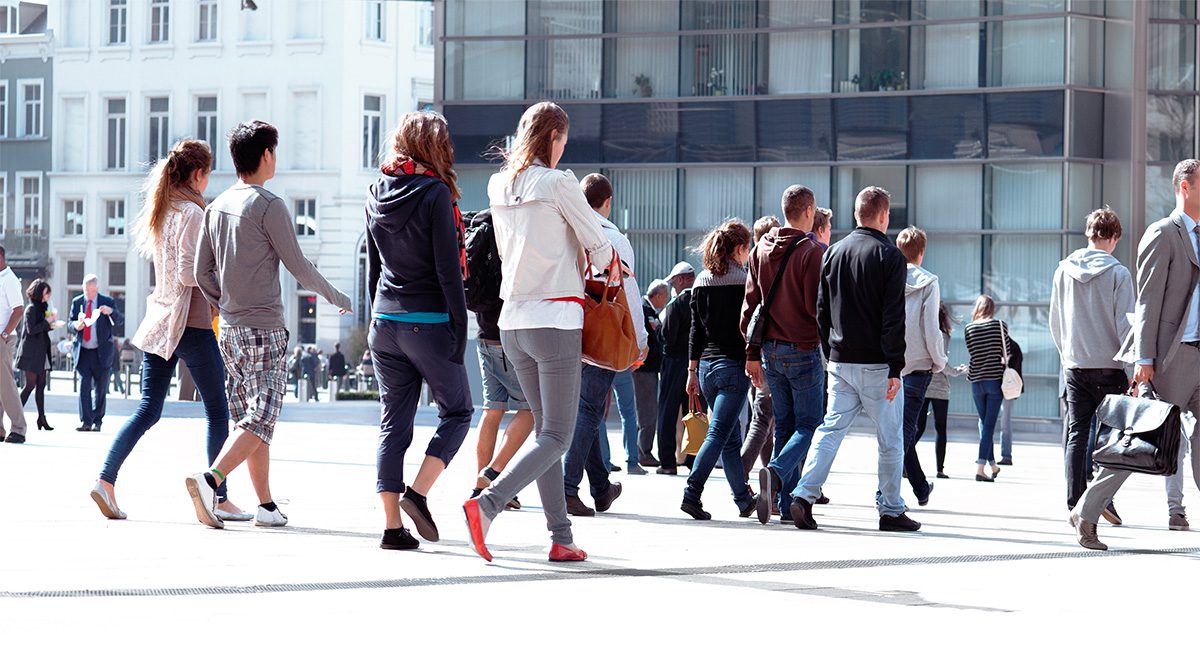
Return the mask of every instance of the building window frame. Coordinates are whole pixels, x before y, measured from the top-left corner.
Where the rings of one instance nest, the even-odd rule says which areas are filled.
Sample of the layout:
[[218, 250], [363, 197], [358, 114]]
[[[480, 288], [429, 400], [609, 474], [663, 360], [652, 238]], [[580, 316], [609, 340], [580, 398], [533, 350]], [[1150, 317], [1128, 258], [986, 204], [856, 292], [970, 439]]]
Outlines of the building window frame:
[[[44, 137], [45, 133], [44, 121], [45, 113], [45, 88], [44, 79], [40, 78], [16, 79], [17, 97], [17, 137], [24, 138], [35, 138]], [[31, 87], [36, 87], [37, 97], [33, 98], [28, 95]]]
[[122, 196], [103, 197], [104, 209], [104, 237], [109, 238], [124, 237], [127, 229], [127, 198]]
[[421, 49], [434, 49], [434, 9], [431, 3], [418, 6], [417, 37], [417, 47]]
[[[128, 132], [128, 97], [104, 97], [105, 123], [105, 170], [127, 170]], [[118, 102], [122, 105], [120, 111], [114, 111], [113, 105]]]
[[0, 171], [0, 234], [7, 229], [8, 207], [8, 193], [7, 188], [8, 184], [7, 173]]
[[386, 24], [386, 3], [381, 0], [368, 0], [363, 3], [364, 19], [364, 40], [372, 42], [386, 42], [387, 37]]
[[[205, 142], [212, 148], [217, 147], [220, 98], [216, 93], [201, 93], [193, 95], [196, 125], [195, 138]], [[216, 169], [218, 152], [214, 149], [212, 153], [213, 157], [213, 169]], [[208, 104], [211, 99], [211, 109], [207, 109]]]
[[86, 231], [86, 205], [83, 196], [61, 196], [63, 219], [63, 236], [68, 237], [82, 237]]
[[[363, 93], [361, 107], [362, 128], [361, 151], [361, 169], [366, 170], [372, 170], [378, 167], [381, 155], [384, 124], [385, 97], [383, 94]], [[372, 100], [378, 101], [374, 103], [376, 109], [368, 109]]]
[[6, 138], [8, 134], [8, 125], [7, 121], [8, 115], [8, 102], [9, 98], [8, 94], [9, 88], [7, 79], [0, 82], [0, 138]]
[[219, 17], [217, 0], [197, 0], [197, 29], [195, 42], [200, 43], [212, 43], [219, 41]]
[[[19, 233], [27, 235], [40, 233], [44, 229], [43, 214], [43, 200], [44, 194], [43, 173], [32, 171], [30, 172], [16, 172], [14, 175], [16, 183], [16, 195], [15, 202], [17, 213], [17, 218], [12, 228]], [[26, 189], [31, 180], [36, 186], [36, 190]]]
[[293, 210], [293, 219], [297, 237], [303, 239], [315, 238], [320, 230], [317, 216], [318, 200], [315, 196], [301, 195], [292, 198]]
[[3, 24], [0, 27], [0, 35], [14, 35], [19, 33], [18, 5], [0, 5], [0, 16], [3, 20]]
[[108, 0], [107, 7], [107, 26], [108, 34], [106, 42], [106, 46], [128, 46], [128, 0]]
[[[170, 96], [151, 96], [146, 99], [147, 113], [147, 128], [148, 136], [147, 159], [152, 164], [167, 155], [171, 147], [170, 134]], [[155, 110], [155, 104], [165, 102], [165, 109]]]
[[171, 0], [150, 0], [149, 27], [147, 43], [152, 44], [166, 44], [170, 42], [170, 11]]

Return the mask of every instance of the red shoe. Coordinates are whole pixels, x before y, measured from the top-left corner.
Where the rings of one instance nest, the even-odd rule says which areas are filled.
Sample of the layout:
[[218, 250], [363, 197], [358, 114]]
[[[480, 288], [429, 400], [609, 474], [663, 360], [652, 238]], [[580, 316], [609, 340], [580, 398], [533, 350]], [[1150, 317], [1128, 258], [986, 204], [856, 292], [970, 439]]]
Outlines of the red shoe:
[[549, 555], [549, 560], [553, 562], [568, 562], [583, 561], [588, 558], [587, 552], [577, 548], [573, 549], [556, 543], [552, 545]]
[[487, 529], [490, 525], [490, 521], [481, 513], [477, 499], [470, 499], [463, 506], [468, 528], [469, 535], [474, 551], [486, 561], [491, 562], [493, 557], [485, 545], [485, 538]]

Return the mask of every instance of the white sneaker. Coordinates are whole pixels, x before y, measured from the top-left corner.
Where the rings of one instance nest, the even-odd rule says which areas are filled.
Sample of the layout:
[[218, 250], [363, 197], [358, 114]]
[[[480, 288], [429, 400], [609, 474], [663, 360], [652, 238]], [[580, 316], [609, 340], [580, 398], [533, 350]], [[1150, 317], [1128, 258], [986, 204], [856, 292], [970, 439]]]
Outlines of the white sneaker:
[[193, 502], [198, 521], [213, 528], [222, 529], [224, 525], [223, 521], [214, 514], [215, 502], [216, 497], [214, 489], [208, 485], [204, 471], [185, 478], [185, 484]]
[[214, 510], [215, 516], [224, 521], [231, 522], [247, 522], [255, 520], [255, 515], [245, 511], [234, 513], [228, 512], [216, 507]]
[[269, 511], [259, 505], [255, 519], [255, 526], [266, 527], [282, 527], [287, 525], [288, 519], [277, 506], [275, 511]]

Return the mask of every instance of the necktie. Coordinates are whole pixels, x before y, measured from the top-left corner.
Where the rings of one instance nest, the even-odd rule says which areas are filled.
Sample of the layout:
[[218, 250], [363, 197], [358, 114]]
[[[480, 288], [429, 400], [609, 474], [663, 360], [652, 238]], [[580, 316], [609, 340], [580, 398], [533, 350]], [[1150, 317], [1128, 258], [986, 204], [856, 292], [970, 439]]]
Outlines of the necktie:
[[[83, 330], [83, 340], [86, 342], [90, 340], [92, 327], [85, 322], [85, 326]], [[92, 315], [92, 303], [89, 299], [86, 306], [85, 318], [90, 318]]]

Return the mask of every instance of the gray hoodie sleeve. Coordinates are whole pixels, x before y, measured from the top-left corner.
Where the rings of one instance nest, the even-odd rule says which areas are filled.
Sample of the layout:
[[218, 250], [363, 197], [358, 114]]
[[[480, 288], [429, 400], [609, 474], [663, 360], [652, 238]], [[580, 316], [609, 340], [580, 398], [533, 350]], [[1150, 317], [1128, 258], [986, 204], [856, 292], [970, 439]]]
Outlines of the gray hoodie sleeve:
[[[1049, 329], [1054, 344], [1061, 358], [1063, 352], [1062, 311], [1063, 292], [1062, 287], [1063, 271], [1060, 266], [1055, 272], [1053, 280], [1049, 310]], [[1123, 341], [1128, 330], [1128, 321], [1126, 318], [1126, 326], [1121, 335], [1121, 341]], [[1120, 283], [1118, 278], [1118, 288]]]
[[945, 350], [945, 343], [940, 330], [939, 315], [940, 301], [940, 283], [936, 277], [930, 284], [926, 292], [926, 297], [923, 309], [923, 322], [922, 326], [932, 362], [931, 372], [936, 373], [945, 369], [948, 361], [948, 356]]

